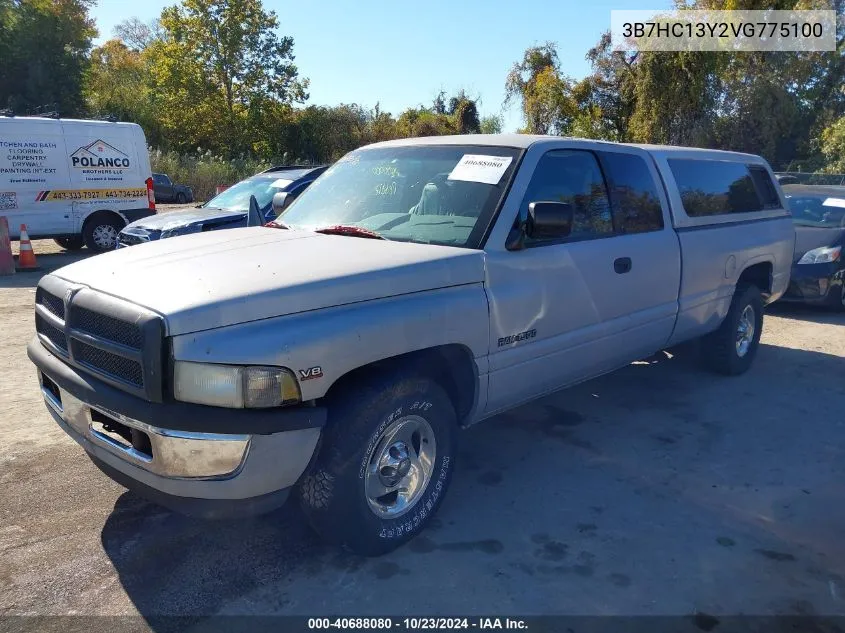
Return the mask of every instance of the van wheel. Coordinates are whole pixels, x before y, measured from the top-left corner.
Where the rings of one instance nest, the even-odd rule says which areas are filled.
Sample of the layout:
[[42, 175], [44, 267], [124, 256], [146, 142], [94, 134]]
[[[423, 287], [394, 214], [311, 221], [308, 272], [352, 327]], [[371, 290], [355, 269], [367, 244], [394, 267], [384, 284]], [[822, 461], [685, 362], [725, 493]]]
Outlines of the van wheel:
[[120, 219], [109, 213], [96, 213], [88, 218], [85, 222], [83, 229], [83, 239], [86, 246], [91, 250], [97, 252], [101, 252], [112, 250], [116, 247], [119, 232], [124, 227], [124, 223]]
[[73, 237], [69, 237], [57, 238], [53, 241], [57, 244], [64, 249], [70, 251], [77, 251], [83, 248], [84, 244], [82, 237], [78, 236]]
[[326, 540], [361, 555], [376, 556], [392, 550], [419, 534], [442, 502], [454, 468], [453, 437], [456, 424], [456, 414], [452, 402], [442, 387], [429, 379], [409, 376], [397, 380], [385, 377], [368, 384], [358, 383], [332, 399], [323, 443], [313, 471], [304, 477], [299, 487], [301, 505], [312, 527]]
[[702, 338], [703, 356], [706, 363], [713, 371], [726, 375], [739, 375], [748, 370], [757, 352], [763, 325], [763, 304], [760, 290], [754, 285], [738, 285], [734, 294], [729, 311], [719, 329]]

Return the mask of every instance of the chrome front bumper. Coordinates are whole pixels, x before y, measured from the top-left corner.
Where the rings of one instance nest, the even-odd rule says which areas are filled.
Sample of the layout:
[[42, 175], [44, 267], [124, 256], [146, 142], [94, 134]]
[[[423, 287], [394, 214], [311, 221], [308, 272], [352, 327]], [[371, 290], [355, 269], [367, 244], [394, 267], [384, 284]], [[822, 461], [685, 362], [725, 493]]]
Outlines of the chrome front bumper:
[[[250, 436], [194, 433], [160, 429], [102, 408], [87, 405], [67, 392], [59, 389], [61, 402], [55, 397], [51, 390], [45, 387], [43, 374], [38, 373], [42, 394], [48, 407], [79, 435], [88, 442], [146, 471], [165, 477], [190, 478], [220, 478], [229, 477], [236, 473], [244, 463], [250, 444]], [[138, 450], [126, 440], [122, 441], [114, 435], [99, 429], [98, 420], [113, 421], [140, 432], [148, 438], [150, 451]]]
[[[137, 482], [170, 497], [217, 500], [244, 500], [263, 496], [292, 487], [309, 464], [320, 436], [321, 428], [302, 429], [263, 435], [198, 433], [164, 429], [79, 400], [39, 371], [39, 384], [48, 409], [58, 424], [97, 461], [122, 475], [114, 478], [128, 487], [132, 487], [127, 481]], [[105, 428], [103, 424], [132, 432], [132, 442]], [[136, 437], [143, 438], [137, 444]]]

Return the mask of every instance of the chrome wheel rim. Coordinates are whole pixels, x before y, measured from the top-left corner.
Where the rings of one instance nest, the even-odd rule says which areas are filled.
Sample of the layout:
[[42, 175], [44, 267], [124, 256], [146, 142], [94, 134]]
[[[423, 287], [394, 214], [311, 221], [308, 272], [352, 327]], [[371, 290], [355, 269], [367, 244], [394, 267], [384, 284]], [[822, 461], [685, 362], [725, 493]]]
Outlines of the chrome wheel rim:
[[387, 426], [375, 443], [375, 447], [368, 457], [365, 476], [365, 495], [371, 511], [380, 518], [396, 518], [411, 510], [420, 499], [430, 482], [436, 458], [436, 440], [431, 425], [421, 417], [412, 415], [400, 418]]
[[751, 346], [755, 332], [755, 313], [752, 305], [747, 305], [743, 311], [739, 320], [736, 335], [736, 352], [739, 357], [744, 357], [748, 352]]
[[118, 234], [117, 230], [112, 225], [99, 225], [94, 228], [92, 235], [94, 242], [98, 248], [104, 249], [113, 248], [115, 245], [117, 240]]

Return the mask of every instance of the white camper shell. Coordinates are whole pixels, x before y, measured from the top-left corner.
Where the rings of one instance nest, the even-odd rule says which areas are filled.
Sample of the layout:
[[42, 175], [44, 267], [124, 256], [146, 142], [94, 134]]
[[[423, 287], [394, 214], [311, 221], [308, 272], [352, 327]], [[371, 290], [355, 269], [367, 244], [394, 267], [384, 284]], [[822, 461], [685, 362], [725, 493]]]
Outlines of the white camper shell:
[[128, 223], [155, 213], [150, 161], [143, 129], [137, 124], [102, 121], [0, 116], [0, 215], [7, 218], [11, 239], [19, 239], [21, 225], [25, 224], [30, 238], [53, 238], [66, 249], [77, 249], [86, 246], [95, 251], [114, 249], [119, 231]]

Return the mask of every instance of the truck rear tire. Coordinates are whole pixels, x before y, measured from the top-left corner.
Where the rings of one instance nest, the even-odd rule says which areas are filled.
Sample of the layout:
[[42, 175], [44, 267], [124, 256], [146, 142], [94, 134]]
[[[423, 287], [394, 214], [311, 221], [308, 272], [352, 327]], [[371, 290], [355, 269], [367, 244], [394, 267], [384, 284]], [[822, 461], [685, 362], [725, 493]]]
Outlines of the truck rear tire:
[[90, 216], [85, 222], [83, 228], [83, 240], [88, 249], [95, 252], [104, 252], [109, 250], [113, 250], [116, 246], [119, 234], [125, 224], [120, 218], [108, 212], [99, 212]]
[[375, 556], [393, 550], [419, 534], [442, 502], [454, 468], [453, 438], [457, 422], [454, 406], [443, 388], [425, 377], [411, 376], [392, 379], [386, 376], [366, 384], [359, 383], [334, 397], [329, 407], [329, 419], [315, 467], [300, 483], [299, 494], [303, 510], [313, 528], [324, 539], [360, 555]]
[[84, 242], [81, 236], [70, 237], [56, 238], [54, 241], [62, 248], [69, 251], [77, 251], [83, 248]]
[[702, 352], [704, 361], [712, 371], [726, 375], [739, 375], [748, 370], [757, 352], [763, 325], [763, 303], [760, 291], [755, 285], [737, 285], [729, 310], [720, 328], [702, 338]]

